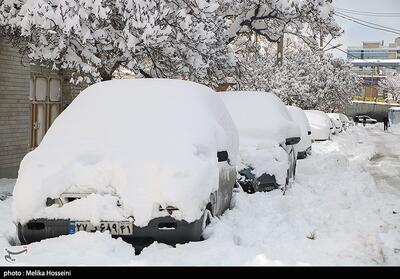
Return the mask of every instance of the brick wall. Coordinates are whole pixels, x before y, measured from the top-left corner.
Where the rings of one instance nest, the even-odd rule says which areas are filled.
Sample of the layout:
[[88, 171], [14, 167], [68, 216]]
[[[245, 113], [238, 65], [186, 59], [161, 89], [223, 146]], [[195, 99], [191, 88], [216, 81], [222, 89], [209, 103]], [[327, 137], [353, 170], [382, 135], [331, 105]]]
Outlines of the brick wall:
[[29, 93], [30, 75], [30, 64], [25, 60], [21, 60], [21, 56], [17, 49], [0, 40], [0, 177], [15, 177], [21, 160], [27, 152], [29, 147], [30, 111]]

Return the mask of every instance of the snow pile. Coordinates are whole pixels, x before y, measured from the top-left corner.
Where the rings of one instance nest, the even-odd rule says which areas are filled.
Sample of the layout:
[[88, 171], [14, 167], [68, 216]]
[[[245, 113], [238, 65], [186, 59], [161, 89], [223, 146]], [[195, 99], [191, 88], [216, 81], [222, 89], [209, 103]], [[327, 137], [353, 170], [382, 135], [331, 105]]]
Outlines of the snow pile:
[[12, 194], [12, 190], [15, 183], [15, 180], [13, 179], [1, 179], [0, 182], [0, 201], [3, 201], [9, 198]]
[[276, 180], [278, 184], [283, 185], [285, 184], [286, 177], [289, 166], [288, 155], [284, 149], [277, 143], [272, 141], [265, 140], [264, 144], [254, 145], [240, 145], [240, 155], [241, 161], [238, 165], [238, 169], [241, 170], [246, 168], [250, 166], [253, 168], [252, 173], [257, 177], [261, 176], [263, 173], [274, 174]]
[[311, 147], [311, 136], [307, 132], [311, 131], [311, 127], [304, 111], [300, 108], [292, 106], [287, 106], [287, 108], [291, 117], [296, 124], [300, 127], [301, 133], [301, 140], [295, 147], [295, 149], [299, 152], [303, 152], [307, 150], [307, 148]]
[[264, 173], [275, 174], [278, 184], [284, 184], [289, 163], [287, 154], [279, 145], [285, 142], [285, 138], [296, 137], [300, 137], [300, 129], [292, 120], [284, 104], [278, 97], [271, 93], [248, 91], [240, 92], [224, 92], [220, 94], [235, 123], [240, 135], [240, 150], [241, 164], [240, 169], [250, 165], [254, 170], [254, 174], [259, 175]]
[[331, 133], [330, 128], [334, 126], [333, 125], [330, 119], [324, 112], [315, 110], [305, 110], [305, 112], [310, 124], [312, 133], [311, 135], [312, 139], [317, 140], [326, 140], [330, 138]]
[[[0, 237], [0, 251], [4, 251], [3, 247], [7, 247], [9, 242], [11, 238], [16, 238], [16, 229], [15, 225], [11, 221], [11, 210], [12, 194], [12, 190], [15, 184], [15, 179], [0, 179]], [[0, 265], [1, 267], [1, 260]]]
[[[101, 219], [106, 211], [107, 218], [118, 219], [134, 216], [136, 225], [144, 227], [153, 216], [153, 208], [175, 206], [181, 210], [182, 218], [190, 222], [198, 219], [209, 198], [210, 193], [217, 189], [219, 178], [217, 163], [217, 152], [227, 150], [232, 163], [236, 164], [238, 153], [238, 138], [236, 129], [223, 103], [215, 92], [205, 86], [185, 81], [156, 79], [146, 80], [117, 80], [99, 83], [85, 89], [56, 120], [49, 130], [38, 148], [26, 155], [22, 162], [14, 192], [13, 214], [14, 221], [24, 222], [37, 217], [57, 218], [88, 219], [94, 222]], [[46, 197], [57, 198], [65, 191], [70, 191], [77, 187], [86, 192], [94, 192], [99, 193], [59, 208], [55, 205], [46, 209]], [[112, 195], [118, 196], [122, 204], [122, 210], [117, 207]]]

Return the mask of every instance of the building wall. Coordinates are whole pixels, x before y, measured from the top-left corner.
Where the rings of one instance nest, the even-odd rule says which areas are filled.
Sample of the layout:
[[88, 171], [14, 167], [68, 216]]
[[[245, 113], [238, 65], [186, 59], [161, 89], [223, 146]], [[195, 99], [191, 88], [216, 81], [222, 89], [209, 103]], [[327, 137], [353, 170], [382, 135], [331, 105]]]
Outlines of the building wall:
[[83, 87], [73, 85], [69, 83], [70, 79], [68, 73], [60, 73], [52, 71], [45, 67], [32, 65], [27, 60], [20, 55], [17, 48], [13, 47], [0, 39], [0, 178], [16, 178], [20, 163], [24, 156], [31, 150], [32, 126], [32, 102], [29, 97], [31, 77], [36, 74], [41, 74], [50, 76], [54, 75], [62, 78], [62, 110], [79, 94]]
[[30, 72], [30, 67], [28, 62], [22, 58], [17, 49], [0, 40], [0, 177], [15, 177], [17, 174], [18, 167], [21, 160], [27, 152], [29, 147], [30, 106], [29, 98]]
[[388, 113], [388, 108], [396, 106], [400, 106], [400, 105], [392, 104], [377, 103], [359, 102], [353, 102], [347, 106], [345, 110], [346, 115], [350, 117], [354, 117], [356, 115], [360, 115], [364, 114], [376, 119], [379, 121], [383, 121], [383, 119]]
[[382, 46], [382, 42], [363, 42], [363, 48], [378, 48]]
[[373, 98], [377, 98], [378, 96], [378, 91], [377, 86], [365, 85], [363, 85], [363, 87], [362, 92], [364, 93], [363, 97]]

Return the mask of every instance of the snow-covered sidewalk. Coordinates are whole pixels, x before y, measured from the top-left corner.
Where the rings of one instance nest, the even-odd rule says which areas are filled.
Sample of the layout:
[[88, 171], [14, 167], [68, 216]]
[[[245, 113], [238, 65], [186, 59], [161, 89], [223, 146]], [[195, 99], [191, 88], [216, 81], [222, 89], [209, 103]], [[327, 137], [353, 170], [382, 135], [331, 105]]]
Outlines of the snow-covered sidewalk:
[[[384, 179], [394, 185], [389, 185], [380, 182], [379, 177], [390, 177], [396, 173], [387, 167], [380, 173], [381, 164], [376, 163], [377, 154], [390, 151], [394, 154], [400, 154], [400, 147], [392, 146], [400, 137], [400, 133], [390, 132], [384, 134], [380, 125], [363, 127], [358, 125], [335, 137], [332, 141], [313, 144], [313, 155], [307, 159], [298, 161], [295, 184], [284, 196], [278, 191], [250, 195], [241, 191], [234, 194], [233, 208], [207, 228], [205, 241], [179, 245], [175, 248], [162, 244], [154, 244], [144, 250], [139, 256], [135, 256], [131, 246], [119, 239], [113, 239], [107, 234], [96, 234], [83, 233], [51, 239], [28, 245], [28, 253], [17, 256], [14, 265], [273, 265], [400, 265], [400, 177]], [[11, 207], [12, 197], [2, 193], [10, 192], [14, 180], [0, 180], [0, 206], [0, 254], [5, 253], [5, 248], [17, 251], [20, 247], [10, 245], [9, 241], [15, 241], [15, 228], [11, 221]], [[0, 265], [9, 265], [1, 254]], [[383, 150], [381, 145], [390, 144], [390, 149]]]

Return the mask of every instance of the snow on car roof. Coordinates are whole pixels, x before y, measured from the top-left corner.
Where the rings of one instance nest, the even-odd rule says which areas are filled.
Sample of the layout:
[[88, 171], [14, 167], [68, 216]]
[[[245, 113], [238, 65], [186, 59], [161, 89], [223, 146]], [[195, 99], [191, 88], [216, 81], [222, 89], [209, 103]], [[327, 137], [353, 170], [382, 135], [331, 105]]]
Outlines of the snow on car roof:
[[[211, 192], [218, 188], [217, 152], [227, 150], [232, 163], [235, 164], [238, 154], [238, 136], [233, 121], [217, 93], [205, 86], [186, 81], [161, 79], [140, 79], [136, 80], [113, 80], [92, 85], [77, 96], [64, 112], [60, 114], [48, 131], [39, 147], [26, 155], [21, 164], [14, 194], [14, 220], [24, 222], [37, 217], [59, 218], [63, 217], [86, 218], [90, 212], [96, 215], [96, 210], [92, 208], [82, 208], [66, 215], [63, 208], [45, 208], [46, 197], [56, 198], [71, 187], [80, 186], [102, 192], [115, 191], [121, 198], [124, 208], [122, 214], [126, 216], [134, 216], [136, 225], [145, 225], [151, 220], [153, 207], [158, 204], [162, 206], [175, 206], [183, 212], [182, 219], [190, 222], [199, 218]], [[95, 219], [102, 216], [89, 216]], [[114, 218], [119, 216], [115, 211]]]
[[297, 123], [302, 123], [303, 126], [309, 130], [306, 131], [310, 130], [310, 126], [309, 122], [305, 113], [301, 108], [294, 106], [289, 106], [288, 104], [287, 108], [293, 120]]
[[329, 127], [333, 127], [332, 121], [326, 113], [322, 111], [314, 110], [305, 110], [305, 112], [309, 121], [310, 125], [315, 128], [319, 127], [320, 128], [324, 126]]
[[277, 96], [272, 93], [249, 91], [231, 92], [219, 93], [229, 111], [239, 131], [241, 142], [242, 139], [269, 140], [281, 142], [290, 137], [300, 137], [300, 132], [299, 127], [293, 122], [285, 105]]

